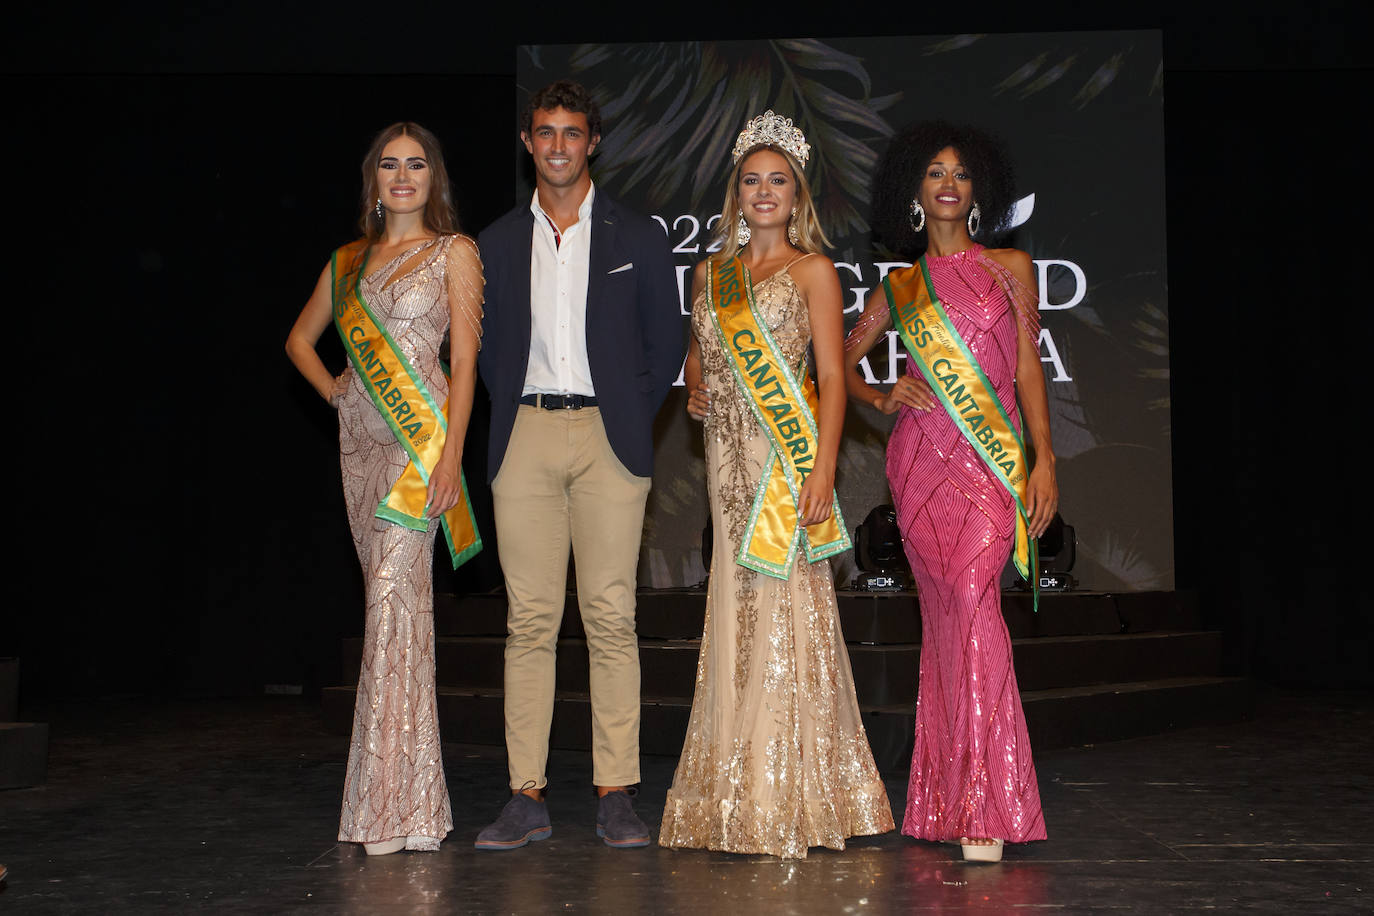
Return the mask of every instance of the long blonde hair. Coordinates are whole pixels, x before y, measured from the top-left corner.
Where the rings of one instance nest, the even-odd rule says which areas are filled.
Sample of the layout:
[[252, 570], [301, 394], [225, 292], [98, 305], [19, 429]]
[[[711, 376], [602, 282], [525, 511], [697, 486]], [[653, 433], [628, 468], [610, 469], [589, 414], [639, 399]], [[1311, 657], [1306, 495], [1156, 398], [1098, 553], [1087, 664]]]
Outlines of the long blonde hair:
[[739, 183], [742, 166], [751, 155], [764, 148], [781, 154], [791, 168], [796, 188], [795, 204], [797, 212], [793, 220], [797, 233], [796, 247], [805, 253], [823, 253], [831, 244], [822, 231], [811, 192], [799, 162], [787, 151], [771, 144], [761, 144], [747, 150], [735, 164], [730, 173], [716, 236], [721, 245], [720, 251], [710, 257], [720, 264], [737, 257], [741, 249], [736, 235], [739, 216]]

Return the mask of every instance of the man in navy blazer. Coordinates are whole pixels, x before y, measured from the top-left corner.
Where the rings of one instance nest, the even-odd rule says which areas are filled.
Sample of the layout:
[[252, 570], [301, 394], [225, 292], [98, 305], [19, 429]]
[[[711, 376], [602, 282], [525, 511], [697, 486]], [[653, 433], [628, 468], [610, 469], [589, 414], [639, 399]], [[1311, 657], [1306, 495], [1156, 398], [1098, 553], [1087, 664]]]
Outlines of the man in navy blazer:
[[484, 332], [478, 367], [492, 400], [489, 457], [498, 549], [508, 595], [508, 634], [505, 652], [505, 724], [512, 796], [497, 820], [478, 835], [477, 849], [512, 849], [552, 834], [543, 794], [554, 699], [556, 641], [563, 611], [569, 550], [575, 559], [579, 607], [587, 637], [593, 726], [593, 779], [600, 797], [596, 828], [607, 844], [622, 848], [648, 845], [648, 829], [634, 813], [628, 789], [639, 782], [639, 666], [635, 619], [636, 575], [645, 504], [652, 475], [652, 423], [682, 365], [684, 349], [677, 284], [666, 235], [656, 223], [619, 205], [594, 186], [586, 166], [602, 132], [599, 111], [589, 93], [578, 84], [562, 80], [534, 93], [526, 109], [521, 136], [536, 165], [534, 198], [494, 222], [478, 237], [486, 278]]

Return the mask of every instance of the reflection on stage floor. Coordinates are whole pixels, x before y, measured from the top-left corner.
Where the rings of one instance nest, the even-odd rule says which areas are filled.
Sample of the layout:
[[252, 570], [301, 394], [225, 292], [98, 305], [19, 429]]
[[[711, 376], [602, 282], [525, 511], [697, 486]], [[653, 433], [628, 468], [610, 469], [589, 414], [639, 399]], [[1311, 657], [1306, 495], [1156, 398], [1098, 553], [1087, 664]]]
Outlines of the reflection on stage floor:
[[[816, 850], [804, 861], [658, 848], [615, 851], [596, 839], [588, 754], [555, 750], [551, 763], [552, 839], [509, 853], [478, 853], [471, 841], [503, 804], [505, 767], [501, 749], [450, 742], [444, 746], [456, 828], [439, 851], [369, 858], [356, 846], [335, 843], [347, 740], [324, 730], [318, 701], [279, 697], [250, 700], [159, 701], [123, 698], [81, 701], [41, 711], [53, 729], [47, 784], [0, 793], [0, 860], [10, 869], [0, 893], [4, 912], [141, 912], [201, 908], [273, 913], [316, 907], [325, 912], [417, 911], [464, 913], [888, 913], [953, 909], [1168, 913], [1207, 909], [1283, 912], [1367, 912], [1374, 907], [1374, 795], [1368, 762], [1374, 754], [1374, 700], [1367, 694], [1265, 693], [1250, 721], [1036, 755], [1050, 840], [1008, 850], [1003, 864], [983, 867], [956, 862], [957, 849], [890, 835], [854, 840], [844, 852]], [[646, 755], [638, 810], [655, 829], [675, 760]], [[905, 774], [889, 773], [888, 789], [895, 807], [904, 804]]]

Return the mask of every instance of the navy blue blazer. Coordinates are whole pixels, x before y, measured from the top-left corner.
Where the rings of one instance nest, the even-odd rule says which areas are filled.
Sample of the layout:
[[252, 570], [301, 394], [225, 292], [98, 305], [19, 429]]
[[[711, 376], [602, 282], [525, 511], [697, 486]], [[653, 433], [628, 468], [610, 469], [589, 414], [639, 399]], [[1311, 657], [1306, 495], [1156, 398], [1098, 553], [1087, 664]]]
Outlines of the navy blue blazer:
[[[622, 207], [599, 188], [593, 200], [586, 315], [586, 339], [591, 376], [607, 437], [616, 457], [633, 474], [647, 478], [653, 473], [652, 436], [654, 419], [681, 368], [685, 352], [685, 337], [668, 238], [658, 223]], [[482, 341], [478, 369], [491, 398], [488, 468], [489, 480], [494, 480], [505, 455], [526, 377], [531, 341], [530, 267], [534, 216], [526, 202], [505, 214], [478, 235], [486, 283]]]

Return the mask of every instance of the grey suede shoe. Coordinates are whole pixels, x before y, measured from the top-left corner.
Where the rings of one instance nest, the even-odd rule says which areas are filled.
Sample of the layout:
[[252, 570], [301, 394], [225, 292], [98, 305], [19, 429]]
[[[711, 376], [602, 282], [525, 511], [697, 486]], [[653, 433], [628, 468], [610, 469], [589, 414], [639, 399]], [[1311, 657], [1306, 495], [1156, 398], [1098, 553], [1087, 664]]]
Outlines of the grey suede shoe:
[[611, 791], [599, 799], [597, 819], [597, 835], [602, 838], [607, 845], [620, 848], [646, 847], [650, 843], [649, 831], [645, 823], [634, 813], [631, 796], [625, 791]]
[[520, 792], [512, 796], [495, 822], [482, 830], [473, 845], [480, 850], [505, 850], [523, 847], [533, 840], [542, 840], [551, 836], [552, 830], [546, 804]]

